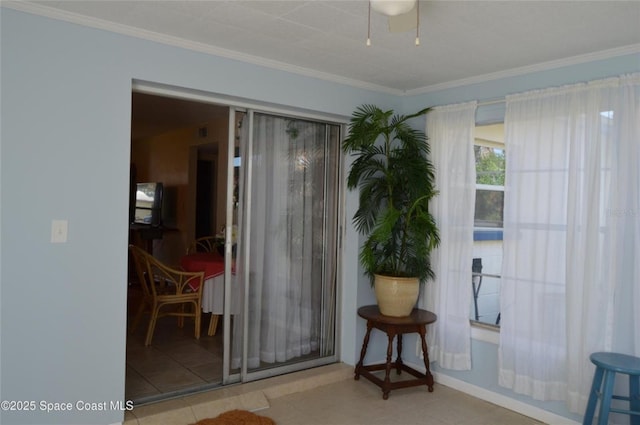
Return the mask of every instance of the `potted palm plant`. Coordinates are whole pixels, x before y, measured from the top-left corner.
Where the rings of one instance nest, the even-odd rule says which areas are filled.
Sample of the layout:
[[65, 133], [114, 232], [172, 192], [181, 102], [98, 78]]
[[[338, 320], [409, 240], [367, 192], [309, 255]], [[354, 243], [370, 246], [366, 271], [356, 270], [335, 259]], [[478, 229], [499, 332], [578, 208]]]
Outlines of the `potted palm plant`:
[[391, 110], [385, 111], [374, 105], [362, 105], [353, 113], [349, 127], [349, 133], [342, 146], [344, 152], [351, 154], [355, 157], [348, 173], [347, 184], [349, 189], [359, 189], [359, 206], [353, 217], [355, 229], [366, 238], [360, 250], [359, 259], [364, 271], [371, 279], [381, 313], [390, 316], [402, 317], [410, 314], [417, 300], [421, 284], [434, 277], [430, 261], [430, 253], [439, 243], [439, 232], [434, 218], [429, 210], [429, 203], [438, 194], [434, 188], [434, 168], [428, 157], [429, 147], [425, 133], [410, 127], [408, 120], [426, 113], [428, 108], [411, 115], [397, 115]]

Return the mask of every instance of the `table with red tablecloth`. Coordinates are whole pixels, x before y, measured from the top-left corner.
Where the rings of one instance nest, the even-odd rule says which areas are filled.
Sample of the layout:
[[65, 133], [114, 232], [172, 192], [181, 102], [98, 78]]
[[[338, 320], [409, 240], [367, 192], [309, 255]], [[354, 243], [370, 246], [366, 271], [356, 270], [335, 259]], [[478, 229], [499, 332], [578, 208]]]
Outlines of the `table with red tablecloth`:
[[[180, 261], [182, 268], [187, 271], [204, 271], [204, 286], [202, 296], [202, 311], [208, 313], [210, 312], [217, 315], [222, 315], [224, 311], [224, 258], [216, 252], [214, 253], [194, 253], [183, 256]], [[234, 290], [235, 276], [232, 275], [232, 284], [231, 297], [232, 301], [231, 314], [237, 314], [240, 310], [240, 295], [238, 290]]]

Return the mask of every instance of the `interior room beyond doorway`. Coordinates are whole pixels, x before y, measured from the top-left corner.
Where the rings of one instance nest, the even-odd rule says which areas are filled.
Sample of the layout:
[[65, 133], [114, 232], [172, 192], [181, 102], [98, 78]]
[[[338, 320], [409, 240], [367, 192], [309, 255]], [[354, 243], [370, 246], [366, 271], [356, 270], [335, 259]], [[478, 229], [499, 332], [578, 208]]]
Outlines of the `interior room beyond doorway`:
[[[141, 232], [139, 227], [145, 228], [144, 224], [130, 229], [130, 243], [141, 245], [155, 257], [168, 265], [177, 266], [193, 240], [203, 232], [214, 234], [223, 225], [226, 202], [227, 144], [229, 128], [228, 119], [229, 107], [135, 92], [132, 96], [131, 147], [131, 192], [140, 183], [161, 183], [163, 188], [159, 222], [151, 232]], [[210, 314], [203, 314], [201, 339], [193, 339], [193, 324], [185, 323], [184, 328], [178, 328], [174, 317], [159, 318], [150, 348], [143, 345], [148, 321], [146, 315], [133, 332], [128, 333], [125, 398], [144, 403], [185, 392], [218, 385], [222, 382], [222, 363], [223, 343], [222, 332], [217, 332], [215, 336], [206, 335]], [[136, 284], [131, 266], [128, 298], [129, 318], [137, 311], [141, 288]]]

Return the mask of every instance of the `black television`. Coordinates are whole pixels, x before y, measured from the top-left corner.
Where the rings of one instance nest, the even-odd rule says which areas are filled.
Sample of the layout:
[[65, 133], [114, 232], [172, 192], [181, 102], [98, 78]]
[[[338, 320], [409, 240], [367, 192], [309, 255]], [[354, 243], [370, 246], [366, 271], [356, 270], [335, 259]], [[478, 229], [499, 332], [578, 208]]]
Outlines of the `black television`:
[[162, 182], [149, 182], [145, 183], [136, 183], [135, 202], [134, 223], [139, 224], [144, 224], [159, 227], [162, 223], [163, 188]]

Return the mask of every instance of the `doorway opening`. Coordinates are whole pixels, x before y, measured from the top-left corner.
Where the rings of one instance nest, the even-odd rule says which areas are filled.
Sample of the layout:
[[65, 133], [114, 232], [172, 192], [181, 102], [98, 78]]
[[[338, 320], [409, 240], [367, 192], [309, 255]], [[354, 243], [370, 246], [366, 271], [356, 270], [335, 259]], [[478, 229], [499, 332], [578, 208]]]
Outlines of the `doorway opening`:
[[[190, 249], [198, 237], [209, 236], [223, 242], [215, 254], [223, 265], [218, 274], [205, 275], [202, 296], [202, 320], [199, 339], [194, 337], [192, 323], [180, 328], [173, 317], [159, 319], [150, 346], [143, 345], [144, 325], [130, 331], [127, 346], [126, 398], [140, 404], [232, 383], [243, 382], [335, 362], [337, 358], [335, 339], [340, 203], [340, 136], [343, 124], [307, 116], [283, 115], [280, 111], [250, 109], [153, 94], [133, 93], [131, 157], [135, 178], [132, 187], [142, 181], [162, 183], [165, 193], [172, 193], [173, 205], [163, 203], [160, 223], [148, 247], [153, 256], [169, 265], [181, 264], [188, 271], [185, 259], [194, 253]], [[172, 128], [166, 124], [176, 117], [184, 117], [183, 111], [165, 112], [159, 106], [168, 104], [204, 113], [198, 120]], [[155, 135], [149, 133], [149, 125], [140, 117], [172, 116], [161, 121], [162, 131]], [[135, 312], [135, 282], [131, 281], [129, 303]], [[142, 127], [148, 129], [145, 137], [133, 137]], [[132, 231], [133, 242], [140, 232]], [[174, 211], [174, 216], [165, 216], [166, 211]]]
[[202, 159], [198, 158], [197, 162], [196, 199], [196, 211], [195, 238], [205, 237], [216, 233], [213, 228], [215, 205], [215, 165], [213, 160], [209, 159]]
[[[197, 237], [216, 233], [218, 210], [224, 210], [224, 205], [217, 207], [218, 202], [225, 202], [225, 198], [217, 193], [218, 184], [225, 188], [226, 182], [224, 174], [218, 175], [217, 168], [219, 144], [227, 142], [229, 107], [142, 93], [132, 92], [131, 147], [131, 204], [135, 205], [135, 185], [150, 182], [161, 183], [164, 188], [157, 225], [131, 224], [129, 242], [140, 246], [167, 265], [177, 266], [193, 240]], [[126, 363], [125, 397], [138, 405], [193, 391], [219, 386], [222, 382], [223, 335], [218, 331], [214, 336], [207, 335], [211, 314], [202, 313], [201, 336], [197, 341], [194, 337], [193, 324], [188, 322], [180, 329], [174, 317], [161, 317], [156, 325], [150, 347], [144, 345], [149, 316], [145, 315], [136, 328], [128, 329]], [[128, 294], [129, 325], [131, 325], [144, 294], [136, 277], [130, 260]]]

